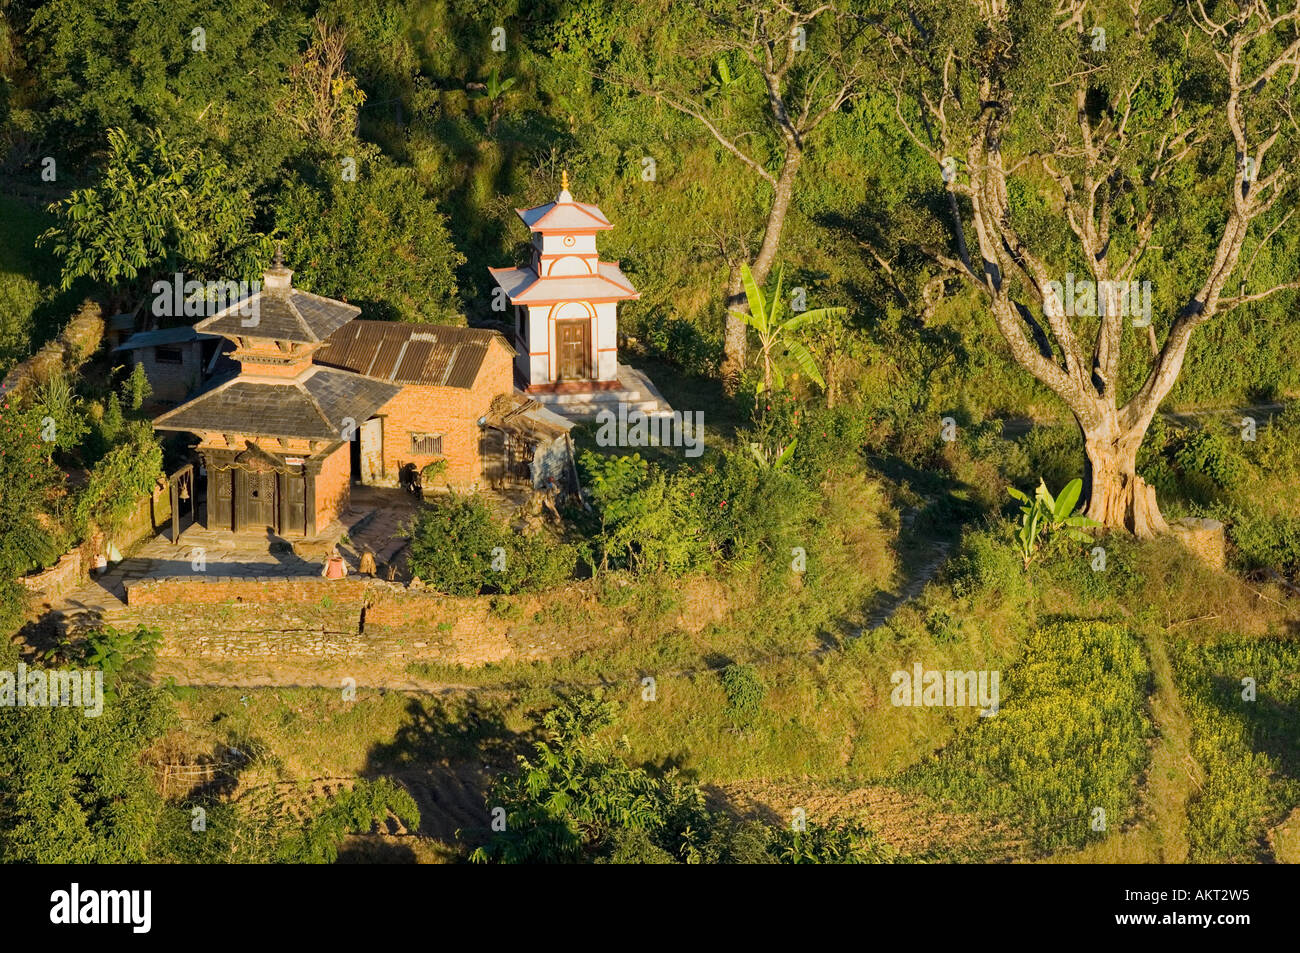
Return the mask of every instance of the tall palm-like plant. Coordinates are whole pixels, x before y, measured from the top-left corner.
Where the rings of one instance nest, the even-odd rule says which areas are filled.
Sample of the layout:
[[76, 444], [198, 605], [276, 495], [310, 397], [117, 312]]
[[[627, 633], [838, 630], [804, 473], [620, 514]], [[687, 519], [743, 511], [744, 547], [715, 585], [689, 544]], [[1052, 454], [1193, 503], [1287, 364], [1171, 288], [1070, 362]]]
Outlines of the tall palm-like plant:
[[774, 356], [782, 350], [790, 356], [805, 375], [823, 387], [825, 383], [813, 357], [806, 347], [794, 337], [795, 333], [808, 324], [829, 317], [843, 317], [848, 311], [843, 307], [819, 308], [796, 313], [786, 317], [783, 312], [783, 268], [779, 271], [775, 291], [770, 303], [746, 264], [742, 266], [742, 280], [749, 307], [749, 313], [732, 310], [730, 314], [742, 320], [758, 334], [763, 369], [763, 379], [758, 393], [770, 393], [775, 388], [784, 388], [785, 377]]

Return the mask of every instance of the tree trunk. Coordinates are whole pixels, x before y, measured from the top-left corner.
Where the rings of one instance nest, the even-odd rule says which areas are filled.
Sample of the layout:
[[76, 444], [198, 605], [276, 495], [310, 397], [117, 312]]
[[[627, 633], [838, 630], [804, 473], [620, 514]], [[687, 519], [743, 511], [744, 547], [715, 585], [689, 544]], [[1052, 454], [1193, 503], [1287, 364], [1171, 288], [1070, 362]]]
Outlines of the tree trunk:
[[727, 310], [725, 318], [724, 351], [724, 359], [721, 368], [721, 376], [726, 393], [734, 395], [738, 389], [745, 362], [747, 349], [747, 325], [743, 320], [732, 315], [730, 310], [747, 310], [746, 299], [743, 290], [743, 281], [738, 265], [732, 269], [725, 301]]
[[1123, 529], [1141, 538], [1150, 538], [1170, 531], [1157, 506], [1155, 488], [1147, 484], [1136, 473], [1136, 453], [1148, 428], [1144, 427], [1121, 433], [1117, 427], [1107, 427], [1092, 431], [1083, 431], [1086, 457], [1083, 492], [1086, 502], [1085, 515], [1109, 529]]
[[[777, 180], [760, 250], [751, 268], [755, 282], [760, 285], [766, 281], [776, 257], [785, 220], [792, 199], [795, 178], [802, 159], [802, 151], [792, 143], [787, 149], [786, 156]], [[743, 320], [730, 314], [731, 310], [748, 311], [739, 264], [733, 268], [729, 283], [726, 304], [727, 311], [724, 341], [724, 360], [720, 371], [727, 393], [735, 393], [745, 363], [747, 348], [747, 326]]]

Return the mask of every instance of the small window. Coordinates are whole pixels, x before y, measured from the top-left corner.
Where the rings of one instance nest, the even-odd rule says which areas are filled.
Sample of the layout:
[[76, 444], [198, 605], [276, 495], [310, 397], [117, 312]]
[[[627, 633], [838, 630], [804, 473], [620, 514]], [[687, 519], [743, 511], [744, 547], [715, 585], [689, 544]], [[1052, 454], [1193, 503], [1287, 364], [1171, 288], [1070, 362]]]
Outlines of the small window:
[[183, 353], [181, 349], [176, 347], [158, 346], [155, 349], [155, 360], [157, 363], [178, 364], [183, 364]]
[[410, 453], [418, 455], [436, 455], [442, 453], [442, 434], [410, 433]]

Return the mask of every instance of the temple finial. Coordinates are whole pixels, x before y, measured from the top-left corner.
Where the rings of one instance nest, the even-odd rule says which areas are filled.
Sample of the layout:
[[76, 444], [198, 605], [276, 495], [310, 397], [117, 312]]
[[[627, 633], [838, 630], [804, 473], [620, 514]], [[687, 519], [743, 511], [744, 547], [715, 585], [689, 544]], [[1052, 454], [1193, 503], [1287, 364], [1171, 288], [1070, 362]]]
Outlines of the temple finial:
[[567, 169], [562, 170], [562, 179], [561, 184], [562, 190], [568, 190], [569, 186], [567, 173]]
[[282, 245], [282, 241], [277, 240], [275, 244], [275, 252], [272, 263], [273, 267], [278, 269], [283, 267]]

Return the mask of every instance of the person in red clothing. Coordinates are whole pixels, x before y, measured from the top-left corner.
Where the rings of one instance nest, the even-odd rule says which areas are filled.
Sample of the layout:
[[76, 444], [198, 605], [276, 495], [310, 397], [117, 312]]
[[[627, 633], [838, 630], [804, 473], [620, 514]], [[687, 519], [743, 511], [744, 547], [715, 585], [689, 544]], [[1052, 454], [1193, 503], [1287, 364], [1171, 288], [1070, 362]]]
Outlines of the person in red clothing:
[[332, 579], [341, 579], [345, 577], [348, 571], [346, 564], [336, 545], [331, 550], [326, 559], [322, 574], [325, 578]]

